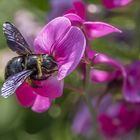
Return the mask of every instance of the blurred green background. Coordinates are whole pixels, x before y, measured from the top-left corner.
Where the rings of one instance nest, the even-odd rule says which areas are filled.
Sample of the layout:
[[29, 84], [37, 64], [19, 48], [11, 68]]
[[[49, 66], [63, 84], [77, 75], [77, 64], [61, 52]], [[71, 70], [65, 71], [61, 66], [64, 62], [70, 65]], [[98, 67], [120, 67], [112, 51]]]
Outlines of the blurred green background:
[[[76, 136], [72, 133], [71, 128], [72, 121], [81, 98], [80, 94], [72, 92], [72, 91], [65, 89], [64, 93], [62, 97], [56, 100], [48, 112], [40, 114], [34, 113], [29, 109], [25, 109], [18, 104], [14, 96], [4, 99], [0, 96], [0, 140], [78, 140], [85, 139], [79, 136]], [[108, 36], [104, 38], [98, 39], [92, 42], [92, 45], [95, 50], [105, 53], [121, 61], [126, 64], [134, 60], [139, 58], [139, 40], [138, 35], [140, 30], [139, 25], [140, 16], [137, 15], [139, 8], [137, 4], [140, 2], [136, 1], [129, 6], [112, 11], [113, 16], [109, 15], [102, 14], [96, 19], [110, 23], [121, 29], [126, 31], [126, 34], [122, 34], [122, 38], [124, 37], [129, 38], [126, 41], [119, 36], [116, 36], [115, 34]], [[0, 86], [3, 84], [4, 68], [8, 60], [17, 55], [10, 50], [9, 50], [5, 41], [2, 31], [2, 24], [6, 21], [16, 23], [15, 19], [19, 11], [27, 11], [32, 14], [38, 26], [42, 27], [47, 21], [47, 14], [51, 9], [49, 1], [45, 0], [11, 0], [13, 1], [5, 0], [0, 0], [0, 68]], [[76, 71], [65, 80], [66, 84], [67, 83], [78, 86], [79, 82], [78, 74]], [[89, 0], [88, 3], [93, 3], [99, 4], [101, 0]], [[89, 17], [94, 21], [94, 16], [90, 13], [88, 13]], [[27, 22], [26, 21], [23, 16], [23, 22]], [[30, 29], [31, 28], [27, 29], [27, 34]]]

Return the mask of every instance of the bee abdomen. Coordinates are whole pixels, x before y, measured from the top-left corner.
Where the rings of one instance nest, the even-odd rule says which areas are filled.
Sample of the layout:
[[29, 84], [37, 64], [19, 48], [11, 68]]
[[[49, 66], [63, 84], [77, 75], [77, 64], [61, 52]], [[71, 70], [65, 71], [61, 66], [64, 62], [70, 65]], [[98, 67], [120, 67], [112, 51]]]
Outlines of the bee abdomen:
[[9, 61], [5, 69], [5, 79], [6, 79], [11, 76], [20, 72], [23, 71], [24, 67], [25, 67], [24, 64], [24, 58], [21, 56], [17, 57], [15, 57]]

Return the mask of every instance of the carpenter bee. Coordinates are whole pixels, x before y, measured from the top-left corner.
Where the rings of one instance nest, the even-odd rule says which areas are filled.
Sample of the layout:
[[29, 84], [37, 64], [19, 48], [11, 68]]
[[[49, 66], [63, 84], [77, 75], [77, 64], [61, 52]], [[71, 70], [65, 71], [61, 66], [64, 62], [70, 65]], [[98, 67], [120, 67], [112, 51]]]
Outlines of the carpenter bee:
[[[45, 54], [34, 54], [34, 53], [29, 46], [22, 35], [14, 25], [9, 22], [5, 22], [3, 25], [3, 30], [8, 46], [11, 50], [16, 52], [19, 56], [17, 57], [15, 57], [9, 61], [5, 69], [5, 81], [3, 85], [1, 90], [2, 94], [1, 95], [6, 98], [14, 93], [22, 83], [26, 80], [27, 80], [27, 82], [34, 80], [46, 80], [50, 75], [56, 71], [57, 71], [57, 64], [53, 57], [53, 56]], [[39, 87], [32, 82], [30, 82], [30, 85], [35, 88], [37, 88]]]

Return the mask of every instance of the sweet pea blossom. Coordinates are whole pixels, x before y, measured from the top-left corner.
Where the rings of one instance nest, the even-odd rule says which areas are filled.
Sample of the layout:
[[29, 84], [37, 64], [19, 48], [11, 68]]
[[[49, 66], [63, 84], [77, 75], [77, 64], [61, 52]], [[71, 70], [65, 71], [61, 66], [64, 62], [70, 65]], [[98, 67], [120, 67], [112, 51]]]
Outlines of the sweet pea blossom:
[[[129, 103], [123, 100], [114, 102], [112, 99], [112, 98], [111, 94], [107, 94], [101, 101], [97, 106], [96, 102], [98, 98], [94, 99], [93, 109], [96, 109], [97, 111], [97, 116], [95, 116], [97, 120], [96, 124], [97, 123], [99, 127], [99, 130], [103, 136], [109, 139], [117, 138], [125, 135], [136, 129], [140, 124], [140, 104], [135, 104]], [[80, 109], [76, 115], [72, 126], [72, 129], [74, 133], [84, 135], [84, 136], [89, 135], [89, 132], [92, 131], [92, 125], [94, 126], [94, 124], [92, 124], [92, 116], [91, 115], [88, 108], [86, 106], [82, 105], [80, 108]]]
[[48, 23], [40, 32], [35, 39], [34, 44], [34, 50], [35, 54], [47, 54], [52, 56], [56, 62], [57, 64], [58, 70], [56, 74], [55, 75], [51, 75], [48, 79], [39, 81], [35, 80], [31, 80], [40, 88], [35, 88], [31, 86], [30, 85], [27, 81], [28, 81], [28, 79], [18, 88], [16, 92], [16, 96], [20, 104], [25, 107], [31, 107], [33, 111], [38, 112], [43, 112], [47, 110], [50, 106], [52, 101], [56, 98], [61, 96], [63, 92], [64, 78], [67, 76], [76, 68], [80, 61], [84, 53], [86, 44], [85, 38], [81, 30], [77, 27], [72, 26], [70, 21], [67, 18], [63, 17], [58, 17]]
[[[91, 68], [90, 74], [91, 80], [92, 80], [98, 83], [103, 82], [107, 82], [105, 81], [111, 82], [109, 81], [114, 81], [115, 78], [118, 78], [118, 80], [121, 75], [122, 79], [125, 79], [126, 77], [126, 72], [124, 66], [118, 61], [104, 54], [100, 53], [95, 53], [95, 51], [92, 52], [97, 55], [96, 56], [93, 60], [91, 56], [91, 60], [93, 64], [93, 65], [104, 64], [108, 66], [106, 67], [111, 66], [109, 67], [114, 69], [110, 71], [102, 70]], [[93, 51], [91, 50], [90, 50], [91, 52]]]
[[118, 8], [126, 5], [132, 2], [132, 0], [102, 0], [104, 6], [108, 9]]
[[123, 94], [123, 97], [126, 101], [127, 99], [127, 95], [123, 92], [124, 88], [124, 86], [126, 82], [127, 73], [124, 66], [118, 61], [106, 55], [99, 53], [101, 54], [97, 54], [97, 55], [93, 60], [91, 59], [92, 63], [93, 61], [94, 66], [95, 66], [99, 64], [105, 64], [108, 68], [108, 70], [96, 69], [93, 67], [90, 71], [90, 75], [91, 81], [98, 83], [105, 83], [105, 82], [107, 83], [106, 94], [108, 94], [112, 89], [113, 91], [112, 95], [116, 96], [115, 92], [115, 90], [118, 94], [118, 88], [120, 92], [119, 93], [122, 97]]
[[[83, 32], [86, 37], [87, 40], [86, 45], [86, 49], [84, 58], [87, 59], [89, 59], [94, 56], [95, 52], [91, 51], [90, 52], [90, 47], [88, 41], [89, 40], [93, 40], [95, 39], [103, 36], [114, 32], [118, 32], [120, 33], [121, 31], [113, 26], [103, 22], [94, 22], [86, 21], [86, 6], [81, 2], [75, 2], [74, 4], [73, 2], [73, 7], [67, 11], [66, 12], [64, 16], [65, 17], [69, 19], [71, 21], [72, 25], [80, 27], [80, 28]], [[85, 61], [84, 63], [81, 63], [80, 68], [80, 74], [81, 78], [84, 82], [85, 79], [85, 75], [86, 71], [85, 69], [86, 65]]]
[[104, 136], [109, 137], [120, 137], [125, 135], [129, 133], [133, 130], [136, 130], [137, 128], [140, 124], [140, 113], [139, 108], [140, 110], [140, 104], [132, 104], [125, 102], [121, 101], [119, 102], [113, 103], [107, 107], [107, 109], [105, 111], [98, 114], [98, 118], [97, 118], [99, 123], [100, 129], [100, 130]]
[[[126, 101], [134, 103], [139, 103], [140, 101], [140, 94], [139, 96], [140, 88], [140, 61], [135, 61], [132, 63], [126, 66], [125, 66], [116, 60], [115, 60], [108, 56], [103, 54], [98, 54], [94, 60], [92, 61], [94, 65], [101, 64], [106, 64], [107, 66], [111, 66], [113, 69], [113, 71], [109, 71], [96, 69], [92, 68], [90, 72], [90, 76], [92, 81], [99, 83], [106, 82], [108, 82], [108, 87], [109, 85], [110, 89], [114, 88], [115, 89], [120, 88], [121, 92], [121, 93]], [[115, 83], [119, 83], [119, 85], [117, 84]], [[90, 51], [92, 52], [91, 49]], [[95, 53], [94, 51], [93, 53]]]
[[74, 4], [74, 8], [72, 11], [71, 9], [67, 11], [65, 15], [64, 16], [68, 18], [71, 21], [72, 25], [80, 27], [81, 29], [84, 33], [87, 38], [87, 39], [92, 40], [96, 38], [98, 38], [109, 34], [114, 32], [118, 32], [121, 33], [121, 30], [120, 30], [109, 24], [102, 22], [99, 21], [95, 22], [90, 21], [86, 21], [85, 12], [86, 12], [83, 3], [82, 3], [79, 2]]
[[99, 128], [102, 133], [104, 136], [112, 138], [113, 137], [119, 137], [123, 136], [127, 134], [128, 136], [128, 133], [132, 132], [132, 130], [136, 130], [140, 125], [140, 112], [139, 107], [140, 109], [140, 104], [129, 103], [124, 100], [117, 100], [115, 101], [111, 98], [114, 97], [110, 94], [109, 94], [103, 98], [101, 102], [98, 106], [98, 108], [97, 119], [99, 124]]

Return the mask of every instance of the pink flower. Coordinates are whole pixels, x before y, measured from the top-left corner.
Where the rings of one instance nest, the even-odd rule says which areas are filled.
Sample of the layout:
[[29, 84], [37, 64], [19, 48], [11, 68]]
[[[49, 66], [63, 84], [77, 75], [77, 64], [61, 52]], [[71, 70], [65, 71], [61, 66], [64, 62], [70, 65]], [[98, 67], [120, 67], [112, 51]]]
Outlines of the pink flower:
[[[121, 101], [113, 103], [113, 100], [112, 103], [107, 105], [104, 111], [98, 113], [98, 114], [97, 118], [99, 123], [100, 129], [100, 130], [104, 136], [112, 138], [113, 137], [120, 137], [125, 135], [126, 134], [130, 133], [131, 131], [136, 129], [140, 124], [140, 113], [139, 108], [140, 110], [140, 104], [131, 104], [124, 101]], [[99, 107], [104, 107], [105, 104], [107, 104], [107, 102], [105, 102]], [[111, 97], [110, 99], [112, 100]]]
[[[126, 72], [124, 66], [118, 61], [104, 54], [98, 53], [96, 53], [96, 56], [93, 60], [91, 58], [91, 60], [94, 65], [101, 64], [106, 64], [108, 68], [109, 67], [113, 69], [112, 71], [101, 70], [92, 68], [90, 72], [90, 76], [93, 81], [101, 83], [99, 82], [107, 82], [114, 81], [114, 79], [118, 78], [119, 80], [120, 75], [122, 79], [125, 79], [126, 77]], [[91, 50], [90, 50], [91, 52], [93, 51]], [[93, 50], [94, 54], [95, 54], [95, 53]]]
[[84, 104], [85, 105], [81, 105], [79, 109], [80, 110], [78, 110], [73, 122], [72, 127], [72, 131], [76, 134], [87, 135], [89, 136], [90, 131], [92, 128], [92, 117], [86, 105]]
[[[125, 135], [126, 134], [127, 134], [133, 130], [135, 130], [140, 124], [140, 104], [134, 104], [123, 101], [125, 100], [113, 102], [112, 97], [109, 93], [109, 95], [107, 95], [101, 100], [100, 104], [96, 105], [97, 115], [98, 116], [94, 116], [97, 118], [97, 123], [99, 127], [99, 130], [107, 139], [120, 137]], [[74, 133], [84, 135], [88, 135], [89, 137], [89, 133], [92, 132], [92, 125], [95, 126], [92, 123], [92, 117], [87, 107], [82, 105], [77, 113], [72, 126], [72, 129]], [[93, 109], [95, 109], [95, 105], [97, 100], [95, 101], [94, 99]]]
[[65, 12], [65, 14], [73, 13], [78, 15], [79, 16], [83, 19], [86, 19], [86, 5], [81, 1], [77, 1], [73, 2], [73, 7]]
[[121, 7], [126, 5], [132, 2], [132, 0], [101, 0], [103, 1], [103, 5], [108, 9], [111, 9]]
[[[91, 80], [95, 82], [101, 83], [102, 82], [108, 82], [108, 87], [109, 85], [110, 89], [120, 88], [121, 92], [122, 93], [125, 100], [129, 102], [136, 103], [140, 103], [140, 97], [139, 93], [140, 89], [140, 61], [136, 61], [126, 66], [124, 66], [119, 62], [115, 60], [110, 57], [103, 54], [98, 54], [94, 60], [92, 61], [94, 65], [98, 64], [102, 64], [102, 63], [107, 65], [107, 67], [109, 66], [113, 68], [113, 71], [109, 71], [96, 69], [91, 69], [90, 74]], [[119, 86], [118, 84], [119, 82]]]
[[140, 91], [140, 61], [138, 60], [130, 64], [125, 67], [127, 75], [123, 85], [123, 91], [124, 95], [126, 98], [126, 100], [130, 102], [135, 102], [133, 103], [138, 102], [139, 104], [140, 100], [140, 93], [139, 95]]
[[71, 8], [71, 7], [73, 3], [78, 1], [78, 2], [82, 0], [58, 0], [60, 1], [56, 0], [52, 0], [50, 1], [51, 9], [51, 10], [48, 15], [48, 19], [51, 20], [54, 18], [59, 17], [57, 16], [62, 16], [65, 12], [66, 11]]
[[46, 25], [38, 35], [35, 40], [34, 43], [34, 50], [36, 54], [47, 54], [52, 56], [55, 60], [57, 62], [58, 70], [57, 74], [54, 76], [50, 76], [47, 80], [37, 81], [32, 81], [40, 88], [34, 88], [30, 86], [27, 82], [25, 82], [20, 86], [16, 92], [16, 96], [20, 104], [25, 107], [31, 107], [33, 111], [38, 112], [43, 112], [47, 110], [50, 106], [52, 101], [56, 98], [61, 96], [63, 92], [63, 86], [64, 84], [63, 79], [68, 75], [76, 68], [80, 61], [84, 53], [86, 44], [85, 38], [83, 34], [79, 28], [72, 26], [70, 21], [67, 18], [63, 17], [58, 17], [53, 20]]
[[121, 33], [121, 31], [113, 26], [109, 24], [102, 22], [96, 21], [98, 22], [86, 21], [85, 18], [82, 17], [85, 17], [80, 15], [84, 15], [82, 11], [83, 11], [82, 9], [85, 9], [83, 8], [85, 7], [81, 6], [80, 5], [79, 10], [81, 7], [81, 10], [76, 11], [77, 9], [75, 8], [75, 12], [71, 11], [68, 11], [67, 14], [63, 15], [66, 17], [71, 21], [72, 25], [80, 27], [81, 29], [84, 33], [86, 37], [90, 40], [101, 37], [114, 32], [118, 32]]
[[[80, 2], [75, 2], [72, 9], [68, 10], [64, 16], [65, 17], [66, 17], [71, 21], [72, 25], [80, 27], [84, 34], [85, 34], [86, 38], [90, 40], [90, 39], [93, 40], [95, 39], [111, 33], [116, 32], [121, 32], [120, 30], [106, 23], [102, 22], [94, 22], [86, 21], [86, 9], [84, 3]], [[85, 54], [85, 59], [89, 59], [94, 56], [95, 52], [91, 51], [90, 50], [90, 46], [88, 44], [88, 40], [87, 43]], [[85, 62], [84, 64], [81, 63], [80, 67], [83, 68], [80, 72], [81, 72], [81, 79], [84, 80], [85, 80], [85, 64], [86, 66]]]

